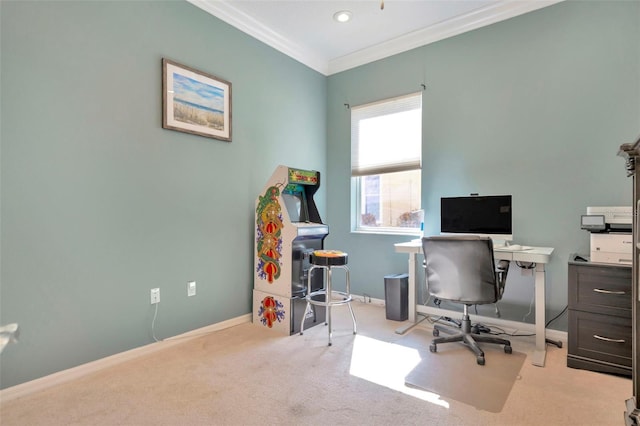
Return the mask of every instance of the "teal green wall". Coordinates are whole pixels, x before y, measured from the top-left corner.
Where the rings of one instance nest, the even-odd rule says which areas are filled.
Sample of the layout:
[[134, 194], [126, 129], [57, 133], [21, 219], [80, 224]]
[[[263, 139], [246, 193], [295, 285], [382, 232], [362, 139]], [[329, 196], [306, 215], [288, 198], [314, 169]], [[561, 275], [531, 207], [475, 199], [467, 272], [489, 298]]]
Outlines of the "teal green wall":
[[[414, 238], [350, 234], [350, 115], [344, 104], [355, 105], [419, 90], [426, 84], [423, 99], [423, 206], [425, 210], [425, 234], [439, 233], [439, 198], [466, 194], [513, 194], [515, 243], [556, 248], [547, 273], [547, 319], [561, 311], [567, 303], [567, 261], [571, 252], [589, 250], [589, 234], [579, 229], [579, 219], [589, 205], [630, 205], [631, 181], [625, 176], [624, 161], [616, 155], [620, 144], [635, 141], [640, 131], [640, 2], [588, 2], [568, 1], [328, 77], [328, 154], [327, 185], [330, 189], [327, 220], [332, 225], [331, 245], [349, 252], [353, 292], [384, 299], [384, 275], [406, 271], [407, 255], [393, 253], [393, 243]], [[520, 320], [527, 314], [533, 295], [532, 280], [513, 268], [502, 305], [503, 319]], [[551, 328], [566, 330], [566, 317], [552, 324]]]
[[[151, 287], [162, 289], [156, 324], [156, 337], [163, 338], [250, 313], [253, 287], [253, 215], [255, 199], [278, 164], [326, 171], [326, 77], [295, 61], [184, 1], [43, 2], [0, 2], [1, 25], [1, 324], [19, 322], [22, 331], [20, 342], [7, 348], [1, 356], [1, 384], [3, 388], [153, 342], [150, 329], [154, 311], [148, 300]], [[233, 143], [161, 129], [161, 61], [162, 56], [228, 80], [233, 84]], [[197, 280], [197, 296], [186, 298], [186, 282]], [[322, 214], [325, 208], [325, 192], [321, 190], [317, 199]]]
[[[350, 234], [349, 111], [343, 107], [419, 90], [424, 82], [424, 199], [427, 233], [438, 232], [438, 200], [442, 195], [511, 193], [514, 197], [516, 242], [557, 248], [547, 276], [548, 313], [558, 313], [566, 303], [566, 262], [570, 252], [588, 250], [588, 236], [577, 223], [586, 206], [629, 204], [631, 185], [616, 154], [619, 144], [634, 141], [640, 132], [640, 12], [639, 2], [566, 2], [326, 78], [183, 1], [89, 2], [1, 2], [0, 6], [1, 42], [0, 70], [1, 216], [0, 324], [19, 322], [23, 332], [19, 344], [7, 348], [0, 359], [3, 388], [152, 342], [149, 289], [162, 288], [155, 334], [164, 338], [251, 312], [254, 201], [278, 163], [322, 171], [324, 185], [316, 196], [322, 216], [332, 229], [326, 246], [349, 251], [353, 292], [383, 298], [383, 275], [406, 270], [406, 256], [394, 253], [392, 243], [412, 238]], [[233, 82], [233, 143], [161, 129], [161, 60], [164, 56]], [[505, 299], [507, 318], [519, 320], [528, 311], [532, 288], [518, 273], [512, 275]], [[185, 285], [188, 280], [198, 281], [198, 296], [187, 299]], [[551, 327], [567, 330], [562, 320]]]

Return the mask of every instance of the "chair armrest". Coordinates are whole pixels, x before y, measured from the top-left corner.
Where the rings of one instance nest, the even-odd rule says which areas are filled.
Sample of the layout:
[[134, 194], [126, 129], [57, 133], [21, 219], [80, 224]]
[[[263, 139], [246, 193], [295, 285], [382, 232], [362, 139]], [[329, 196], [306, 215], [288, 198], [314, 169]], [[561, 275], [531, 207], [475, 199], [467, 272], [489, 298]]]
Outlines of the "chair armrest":
[[509, 268], [510, 264], [510, 261], [506, 260], [499, 260], [497, 264], [496, 265], [496, 270], [498, 273], [503, 272], [507, 272]]

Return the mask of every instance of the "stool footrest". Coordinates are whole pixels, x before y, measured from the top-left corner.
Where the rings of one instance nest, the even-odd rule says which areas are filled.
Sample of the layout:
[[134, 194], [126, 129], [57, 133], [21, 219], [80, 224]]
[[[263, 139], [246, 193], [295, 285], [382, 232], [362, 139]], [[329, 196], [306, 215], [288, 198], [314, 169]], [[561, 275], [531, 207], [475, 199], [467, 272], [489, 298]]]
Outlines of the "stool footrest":
[[[331, 296], [329, 301], [326, 300], [327, 292], [323, 290], [317, 291], [311, 293], [306, 296], [306, 301], [312, 305], [323, 306], [332, 306], [344, 304], [348, 303], [352, 301], [352, 296], [346, 292], [336, 291], [331, 291]], [[318, 300], [313, 298], [316, 297], [321, 297], [325, 300]]]

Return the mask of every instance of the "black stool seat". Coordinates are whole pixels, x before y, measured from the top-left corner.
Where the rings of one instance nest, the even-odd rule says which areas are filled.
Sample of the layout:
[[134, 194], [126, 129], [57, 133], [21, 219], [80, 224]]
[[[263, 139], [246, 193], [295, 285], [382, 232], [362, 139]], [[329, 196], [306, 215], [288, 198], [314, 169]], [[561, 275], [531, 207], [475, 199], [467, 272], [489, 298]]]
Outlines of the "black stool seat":
[[342, 266], [347, 264], [348, 258], [348, 254], [344, 252], [335, 250], [315, 250], [310, 256], [310, 262], [312, 265], [325, 266]]

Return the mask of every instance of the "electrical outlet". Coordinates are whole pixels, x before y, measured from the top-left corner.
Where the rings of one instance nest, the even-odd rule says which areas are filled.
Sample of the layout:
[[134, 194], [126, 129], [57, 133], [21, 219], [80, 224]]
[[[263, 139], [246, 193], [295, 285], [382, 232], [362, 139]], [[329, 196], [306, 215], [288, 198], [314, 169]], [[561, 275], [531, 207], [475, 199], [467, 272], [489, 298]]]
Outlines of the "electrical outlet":
[[155, 288], [150, 290], [150, 298], [151, 304], [156, 304], [160, 302], [160, 290], [159, 288]]
[[196, 283], [195, 281], [191, 281], [187, 283], [187, 293], [188, 297], [195, 296], [196, 294]]

